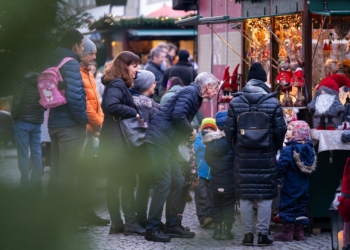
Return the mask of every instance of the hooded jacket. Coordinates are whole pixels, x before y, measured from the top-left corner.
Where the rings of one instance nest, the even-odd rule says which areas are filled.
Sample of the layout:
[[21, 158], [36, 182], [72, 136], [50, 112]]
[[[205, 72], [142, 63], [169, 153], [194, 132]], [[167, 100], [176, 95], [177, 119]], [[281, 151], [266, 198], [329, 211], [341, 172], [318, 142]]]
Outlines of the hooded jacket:
[[[242, 93], [237, 93], [231, 102], [225, 127], [226, 141], [233, 146], [234, 152], [234, 173], [235, 193], [238, 199], [274, 199], [277, 195], [277, 180], [276, 157], [277, 150], [282, 148], [286, 130], [286, 124], [284, 120], [283, 113], [280, 102], [276, 98], [277, 93], [267, 93], [263, 82], [255, 80], [254, 85], [247, 84]], [[243, 94], [252, 106], [256, 105], [260, 99], [268, 95], [268, 98], [261, 103], [258, 110], [267, 114], [269, 117], [272, 127], [273, 141], [269, 147], [264, 149], [258, 150], [248, 149], [237, 146], [235, 139], [237, 135], [237, 120], [239, 115], [250, 110], [249, 105], [239, 98], [239, 94]]]
[[44, 119], [44, 114], [45, 108], [39, 103], [40, 97], [37, 86], [38, 73], [33, 72], [29, 72], [21, 77], [18, 82], [14, 89], [14, 94], [12, 102], [11, 114], [14, 121], [18, 120], [31, 123], [38, 124], [42, 124]]
[[95, 79], [90, 71], [87, 67], [80, 66], [80, 71], [82, 78], [82, 80], [86, 94], [86, 110], [88, 118], [87, 131], [90, 133], [101, 130], [102, 122], [103, 124], [104, 115], [100, 104], [96, 87]]
[[202, 134], [200, 133], [198, 133], [198, 135], [195, 141], [194, 141], [195, 161], [195, 163], [197, 167], [199, 177], [209, 180], [211, 179], [211, 172], [210, 168], [205, 159], [205, 154], [206, 148], [202, 141]]
[[160, 101], [160, 105], [161, 107], [164, 106], [171, 97], [172, 96], [178, 91], [183, 88], [183, 87], [179, 85], [176, 85], [174, 86], [168, 90], [168, 92], [164, 95], [162, 97]]
[[210, 183], [211, 189], [214, 193], [225, 194], [234, 192], [233, 166], [234, 155], [232, 149], [226, 140], [224, 131], [216, 131], [214, 132], [209, 132], [203, 135], [203, 142], [206, 146], [205, 159], [211, 170], [211, 174], [212, 178]]
[[135, 90], [136, 89], [131, 88], [130, 91], [132, 95], [135, 104], [137, 108], [140, 112], [144, 122], [148, 123], [147, 124], [151, 123], [154, 118], [159, 111], [160, 109], [160, 105], [154, 101], [154, 100], [147, 96], [143, 95]]
[[59, 47], [49, 55], [49, 63], [50, 67], [56, 66], [66, 57], [71, 57], [76, 60], [71, 60], [65, 63], [59, 70], [65, 84], [65, 95], [67, 102], [66, 104], [50, 109], [50, 112], [48, 122], [48, 127], [59, 127], [82, 126], [86, 126], [88, 119], [86, 111], [86, 96], [82, 81], [82, 78], [80, 73], [79, 56], [71, 50]]

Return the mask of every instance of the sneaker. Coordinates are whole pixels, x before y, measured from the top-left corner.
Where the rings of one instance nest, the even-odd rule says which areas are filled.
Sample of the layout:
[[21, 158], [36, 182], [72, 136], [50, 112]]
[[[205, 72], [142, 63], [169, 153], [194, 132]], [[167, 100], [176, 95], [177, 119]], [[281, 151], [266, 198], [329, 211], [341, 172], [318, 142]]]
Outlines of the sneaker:
[[169, 236], [173, 238], [191, 238], [195, 237], [195, 233], [193, 232], [186, 231], [177, 226], [172, 228], [168, 227], [165, 228], [165, 233]]
[[244, 235], [244, 239], [242, 240], [242, 244], [246, 246], [253, 246], [254, 238], [254, 234], [250, 232], [251, 233], [248, 233]]
[[210, 217], [206, 217], [201, 223], [200, 221], [200, 226], [203, 228], [205, 228], [212, 224], [212, 218]]
[[268, 235], [264, 235], [260, 233], [259, 232], [258, 239], [258, 246], [268, 246], [273, 245], [273, 240], [271, 240], [266, 236]]

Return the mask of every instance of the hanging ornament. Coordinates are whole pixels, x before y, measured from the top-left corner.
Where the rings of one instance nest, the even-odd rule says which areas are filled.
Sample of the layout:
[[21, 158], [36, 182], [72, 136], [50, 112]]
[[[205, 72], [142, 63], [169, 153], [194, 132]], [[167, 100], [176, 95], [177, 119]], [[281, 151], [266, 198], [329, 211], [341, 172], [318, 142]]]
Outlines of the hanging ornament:
[[322, 53], [324, 54], [328, 52], [328, 45], [326, 41], [323, 46]]

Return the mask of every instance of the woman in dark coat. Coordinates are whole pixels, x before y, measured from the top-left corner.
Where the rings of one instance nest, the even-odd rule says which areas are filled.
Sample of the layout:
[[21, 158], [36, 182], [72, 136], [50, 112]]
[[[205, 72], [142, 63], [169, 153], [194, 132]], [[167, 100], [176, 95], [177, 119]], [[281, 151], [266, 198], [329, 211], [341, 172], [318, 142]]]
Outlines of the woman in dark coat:
[[[129, 152], [126, 142], [121, 132], [118, 122], [121, 119], [126, 119], [139, 116], [131, 94], [129, 90], [138, 71], [139, 57], [132, 52], [124, 51], [119, 54], [114, 60], [106, 72], [102, 82], [105, 86], [102, 103], [102, 107], [104, 114], [104, 122], [102, 128], [100, 139], [100, 144], [101, 150], [100, 154], [103, 165], [107, 168], [107, 187], [106, 194], [107, 206], [110, 214], [111, 220], [110, 234], [120, 233], [124, 231], [124, 235], [136, 234], [141, 235], [145, 235], [145, 230], [138, 223], [136, 219], [135, 208], [134, 187], [136, 183], [135, 171], [130, 163], [131, 152]], [[121, 218], [120, 211], [119, 197], [118, 196], [120, 186], [121, 188], [121, 201], [125, 219], [125, 228]]]
[[[149, 190], [153, 182], [153, 177], [154, 175], [151, 161], [146, 145], [144, 144], [135, 149], [135, 155], [137, 155], [134, 160], [134, 166], [137, 166], [136, 172], [138, 176], [138, 186], [136, 194], [136, 203], [137, 219], [141, 226], [145, 227], [147, 219], [147, 208], [149, 197]], [[134, 86], [130, 90], [137, 108], [141, 114], [143, 121], [150, 124], [160, 109], [160, 105], [153, 100], [152, 98], [156, 84], [155, 76], [152, 72], [145, 70], [139, 70], [137, 76], [134, 82]]]

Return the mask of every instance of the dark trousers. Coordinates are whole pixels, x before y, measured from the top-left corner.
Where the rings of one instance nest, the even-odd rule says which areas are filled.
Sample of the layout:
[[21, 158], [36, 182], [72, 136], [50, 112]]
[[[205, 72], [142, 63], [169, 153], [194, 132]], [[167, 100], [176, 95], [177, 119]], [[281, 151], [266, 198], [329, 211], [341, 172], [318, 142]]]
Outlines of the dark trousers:
[[234, 207], [236, 200], [235, 195], [234, 193], [224, 194], [217, 193], [213, 193], [213, 201], [214, 205], [213, 210], [213, 223], [217, 224], [221, 224], [223, 222], [226, 224], [232, 224], [234, 221]]
[[94, 153], [93, 138], [92, 134], [87, 134], [83, 149], [82, 157], [78, 168], [77, 185], [77, 191], [79, 202], [79, 208], [80, 212], [84, 214], [87, 213], [92, 212], [93, 208], [93, 202], [92, 193], [93, 195], [92, 185], [94, 180], [93, 175], [93, 168], [97, 165], [96, 157], [93, 157]]
[[182, 187], [181, 193], [178, 205], [178, 214], [183, 214], [183, 212], [184, 212], [187, 201], [188, 196], [188, 192], [189, 186], [186, 185]]
[[59, 195], [65, 195], [74, 193], [75, 187], [75, 183], [77, 175], [77, 170], [81, 155], [81, 151], [85, 140], [86, 135], [86, 131], [85, 127], [76, 126], [72, 127], [50, 128], [49, 127], [49, 131], [51, 142], [52, 166], [50, 172], [49, 188], [49, 192], [53, 192], [56, 190], [60, 190]]
[[147, 209], [149, 197], [149, 191], [154, 181], [154, 176], [153, 169], [150, 157], [148, 151], [146, 144], [140, 146], [137, 150], [137, 154], [138, 156], [135, 162], [136, 162], [135, 166], [137, 167], [136, 172], [138, 176], [138, 186], [136, 194], [136, 204], [137, 220], [142, 226], [146, 226], [147, 216]]
[[155, 145], [147, 143], [147, 145], [154, 170], [154, 190], [151, 203], [147, 221], [146, 229], [151, 230], [157, 227], [161, 221], [162, 213], [164, 204], [166, 201], [166, 225], [169, 227], [177, 226], [178, 208], [178, 204], [184, 180], [179, 167], [176, 157], [176, 155]]
[[125, 157], [123, 158], [126, 160], [120, 160], [111, 158], [107, 158], [105, 162], [107, 171], [107, 178], [106, 197], [107, 207], [109, 211], [111, 221], [116, 224], [122, 223], [120, 211], [120, 204], [124, 213], [125, 223], [133, 223], [136, 219], [136, 213], [134, 191], [136, 184], [136, 175], [134, 167], [131, 161]]
[[199, 183], [197, 187], [195, 189], [195, 199], [197, 215], [199, 221], [201, 224], [204, 220], [204, 219], [208, 217], [212, 217], [213, 210], [213, 194], [210, 188], [210, 180], [205, 179], [203, 178], [199, 178]]

